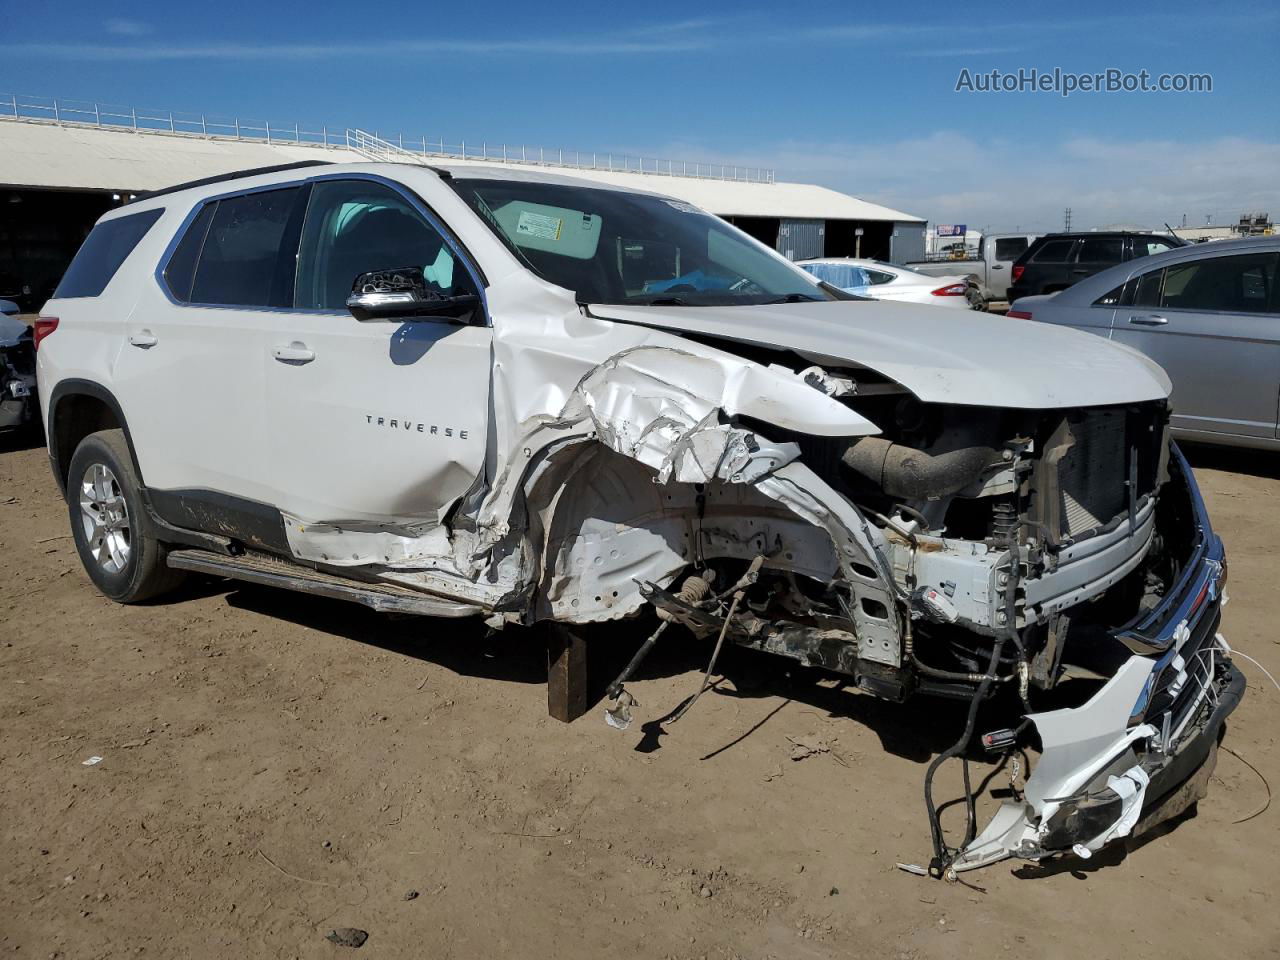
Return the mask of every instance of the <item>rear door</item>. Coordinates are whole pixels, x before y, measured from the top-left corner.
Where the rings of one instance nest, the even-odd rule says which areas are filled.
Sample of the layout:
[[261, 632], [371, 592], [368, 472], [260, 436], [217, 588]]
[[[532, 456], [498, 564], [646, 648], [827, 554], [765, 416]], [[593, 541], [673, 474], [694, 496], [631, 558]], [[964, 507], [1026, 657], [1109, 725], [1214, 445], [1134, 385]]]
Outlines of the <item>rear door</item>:
[[1082, 238], [1077, 244], [1074, 256], [1074, 260], [1069, 269], [1069, 277], [1072, 284], [1118, 264], [1125, 259], [1125, 238], [1121, 236], [1105, 235], [1101, 236]]
[[1112, 338], [1141, 350], [1162, 365], [1173, 381], [1173, 426], [1181, 431], [1247, 438], [1273, 438], [1277, 432], [1277, 404], [1280, 393], [1280, 305], [1276, 298], [1278, 252], [1260, 252], [1230, 255], [1225, 253], [1167, 265], [1136, 276], [1132, 305], [1116, 309]]
[[264, 459], [277, 506], [304, 521], [345, 523], [350, 530], [364, 526], [433, 524], [480, 477], [485, 467], [491, 371], [491, 331], [482, 310], [471, 324], [441, 319], [408, 322], [357, 322], [345, 307], [356, 277], [362, 273], [415, 266], [441, 294], [483, 293], [478, 273], [461, 247], [418, 197], [385, 182], [355, 176], [315, 180], [298, 251], [293, 310], [277, 316], [267, 332], [260, 357], [265, 366]]
[[1070, 270], [1074, 266], [1075, 250], [1078, 244], [1075, 239], [1048, 239], [1041, 247], [1032, 254], [1026, 265], [1026, 275], [1022, 279], [1022, 284], [1030, 288], [1030, 294], [1052, 293], [1065, 288], [1074, 282]]
[[276, 311], [292, 299], [292, 265], [302, 213], [303, 187], [293, 185], [232, 194], [204, 201], [191, 210], [160, 265], [155, 282], [142, 284], [142, 294], [129, 320], [113, 382], [128, 418], [143, 474], [157, 509], [169, 521], [199, 529], [213, 529], [269, 546], [279, 546], [278, 526], [269, 523], [270, 480], [263, 456], [262, 431], [263, 392], [262, 355], [264, 333]]

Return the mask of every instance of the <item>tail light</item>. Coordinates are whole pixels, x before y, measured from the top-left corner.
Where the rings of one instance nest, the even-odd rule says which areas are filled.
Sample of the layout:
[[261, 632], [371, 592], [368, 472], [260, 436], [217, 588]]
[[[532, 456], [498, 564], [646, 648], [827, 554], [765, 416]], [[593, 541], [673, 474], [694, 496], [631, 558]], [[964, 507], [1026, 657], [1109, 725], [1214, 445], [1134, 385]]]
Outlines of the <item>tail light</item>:
[[59, 322], [59, 318], [55, 317], [38, 317], [35, 321], [33, 327], [33, 346], [38, 349], [41, 341], [51, 334], [57, 329]]
[[1011, 275], [1011, 283], [1017, 283], [1025, 271], [1025, 266], [1019, 265], [1012, 266]]
[[1008, 310], [1005, 315], [1010, 318], [1028, 320], [1033, 319], [1031, 311], [1017, 310]]
[[967, 291], [967, 284], [961, 283], [954, 284], [936, 289], [931, 292], [933, 296], [964, 296]]

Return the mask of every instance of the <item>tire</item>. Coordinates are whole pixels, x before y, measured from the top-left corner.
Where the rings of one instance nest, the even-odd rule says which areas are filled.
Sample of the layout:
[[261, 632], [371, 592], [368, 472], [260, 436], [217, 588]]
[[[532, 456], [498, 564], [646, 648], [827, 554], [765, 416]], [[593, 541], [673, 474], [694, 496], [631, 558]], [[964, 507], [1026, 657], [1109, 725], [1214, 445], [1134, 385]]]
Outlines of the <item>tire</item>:
[[79, 443], [70, 461], [67, 486], [67, 499], [73, 538], [86, 573], [104, 596], [119, 603], [137, 603], [175, 588], [185, 577], [185, 572], [167, 567], [165, 546], [158, 541], [142, 498], [142, 489], [122, 430], [114, 429], [90, 434]]
[[972, 310], [983, 312], [987, 311], [988, 307], [988, 302], [978, 288], [971, 286], [966, 290], [966, 298]]

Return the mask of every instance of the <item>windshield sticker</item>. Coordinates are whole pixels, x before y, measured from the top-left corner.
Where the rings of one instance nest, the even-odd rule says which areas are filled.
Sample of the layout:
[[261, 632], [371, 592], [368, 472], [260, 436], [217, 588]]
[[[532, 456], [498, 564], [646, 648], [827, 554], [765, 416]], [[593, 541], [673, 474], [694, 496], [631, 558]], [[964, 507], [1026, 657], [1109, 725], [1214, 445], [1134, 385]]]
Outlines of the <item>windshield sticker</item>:
[[693, 205], [683, 201], [664, 198], [664, 202], [673, 208], [683, 213], [698, 214], [703, 212]]
[[519, 215], [515, 233], [546, 240], [559, 240], [564, 220], [556, 217], [547, 216], [523, 210]]

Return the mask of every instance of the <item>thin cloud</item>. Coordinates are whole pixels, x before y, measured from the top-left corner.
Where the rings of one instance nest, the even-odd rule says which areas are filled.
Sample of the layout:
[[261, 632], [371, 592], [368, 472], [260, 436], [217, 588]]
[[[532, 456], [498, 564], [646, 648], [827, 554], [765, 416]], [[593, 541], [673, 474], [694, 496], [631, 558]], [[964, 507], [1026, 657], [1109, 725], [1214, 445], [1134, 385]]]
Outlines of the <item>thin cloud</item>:
[[126, 19], [115, 18], [106, 20], [103, 27], [108, 34], [127, 37], [137, 37], [144, 36], [153, 32], [152, 25], [145, 23]]
[[[868, 22], [797, 26], [771, 22], [757, 14], [723, 18], [699, 17], [643, 24], [607, 33], [483, 39], [453, 38], [381, 41], [379, 51], [390, 56], [460, 55], [497, 57], [523, 55], [655, 57], [694, 52], [736, 52], [750, 48], [882, 45], [911, 57], [983, 56], [1012, 53], [1053, 44], [1055, 36], [1065, 31], [1112, 29], [1150, 23], [1134, 14], [1046, 21], [944, 22]], [[235, 43], [220, 41], [168, 44], [156, 39], [147, 42], [119, 43], [71, 41], [0, 44], [0, 51], [10, 55], [93, 62], [202, 60], [231, 61], [317, 61], [349, 56], [349, 44], [333, 42]], [[1203, 30], [1208, 25], [1239, 24], [1240, 15], [1204, 11], [1158, 24], [1165, 31]], [[105, 31], [115, 36], [136, 38], [151, 32], [148, 25], [133, 21], [108, 20]], [[1249, 18], [1254, 27], [1277, 20], [1280, 11], [1265, 11]], [[1147, 29], [1143, 38], [1157, 41]]]
[[[703, 19], [651, 25], [629, 32], [604, 35], [481, 40], [438, 38], [427, 40], [392, 40], [379, 43], [381, 55], [438, 55], [452, 54], [485, 55], [548, 54], [580, 56], [601, 55], [657, 55], [703, 51], [714, 44], [714, 37], [697, 35], [718, 25], [716, 21]], [[141, 44], [46, 42], [7, 45], [0, 48], [9, 53], [67, 60], [116, 62], [129, 61], [221, 60], [226, 61], [313, 61], [349, 56], [349, 44], [327, 43], [232, 43], [168, 44], [157, 42]], [[123, 30], [107, 30], [124, 36]]]
[[[957, 131], [941, 131], [925, 136], [888, 141], [826, 142], [782, 142], [766, 150], [720, 153], [697, 144], [671, 143], [629, 152], [774, 168], [780, 181], [817, 183], [933, 221], [999, 229], [1061, 229], [1064, 207], [1072, 207], [1074, 226], [1087, 228], [1122, 222], [1157, 227], [1166, 221], [1177, 224], [1185, 213], [1190, 224], [1202, 224], [1209, 213], [1217, 224], [1251, 210], [1274, 210], [1280, 207], [1280, 190], [1274, 174], [1280, 167], [1280, 141], [1229, 137], [1201, 140], [1157, 140], [1117, 142], [1089, 136], [1036, 142], [973, 137]], [[1151, 165], [1152, 156], [1177, 156], [1177, 164]], [[1231, 178], [1222, 177], [1222, 157], [1231, 157]]]
[[906, 52], [906, 56], [918, 58], [938, 58], [968, 56], [985, 56], [1023, 52], [1028, 48], [1021, 46], [1005, 46], [1001, 47], [982, 47], [940, 48]]

